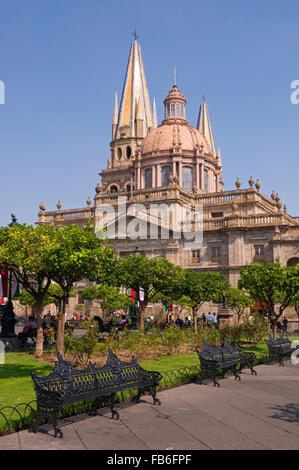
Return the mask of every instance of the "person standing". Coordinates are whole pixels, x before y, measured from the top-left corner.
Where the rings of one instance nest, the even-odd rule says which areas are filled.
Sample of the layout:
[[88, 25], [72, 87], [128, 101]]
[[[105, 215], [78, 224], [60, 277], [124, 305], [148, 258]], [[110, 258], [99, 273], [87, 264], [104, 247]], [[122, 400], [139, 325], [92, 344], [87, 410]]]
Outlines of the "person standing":
[[217, 326], [218, 328], [218, 318], [216, 313], [215, 313], [211, 316], [213, 316], [213, 322], [216, 328]]

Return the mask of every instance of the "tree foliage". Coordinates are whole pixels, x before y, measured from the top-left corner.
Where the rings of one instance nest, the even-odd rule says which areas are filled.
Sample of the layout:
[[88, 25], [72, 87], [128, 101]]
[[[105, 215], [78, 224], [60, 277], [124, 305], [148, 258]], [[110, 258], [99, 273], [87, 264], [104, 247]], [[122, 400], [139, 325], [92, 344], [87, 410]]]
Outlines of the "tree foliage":
[[241, 271], [241, 276], [239, 282], [239, 288], [246, 290], [251, 297], [259, 302], [266, 314], [272, 317], [274, 321], [274, 335], [276, 338], [277, 323], [286, 308], [292, 305], [294, 297], [298, 294], [299, 288], [299, 266], [293, 267], [282, 267], [278, 258], [275, 263], [270, 263], [262, 264], [256, 263], [243, 267]]

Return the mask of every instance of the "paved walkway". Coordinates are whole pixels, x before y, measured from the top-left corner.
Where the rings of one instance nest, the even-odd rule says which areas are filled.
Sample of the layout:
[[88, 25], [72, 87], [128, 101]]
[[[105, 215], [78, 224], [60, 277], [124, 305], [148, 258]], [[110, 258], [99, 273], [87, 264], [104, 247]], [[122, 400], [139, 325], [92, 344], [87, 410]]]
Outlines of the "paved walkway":
[[55, 439], [48, 435], [39, 433], [35, 435], [25, 431], [0, 438], [0, 450], [9, 449], [13, 450], [24, 449], [83, 449], [118, 450], [145, 450], [238, 449], [299, 449], [299, 366], [286, 365], [285, 367], [263, 365], [257, 367], [258, 376], [251, 376], [246, 370], [242, 375], [240, 383], [229, 377], [221, 381], [221, 388], [215, 388], [211, 385], [192, 384], [159, 393], [162, 406], [153, 406], [151, 401], [147, 396], [144, 402], [121, 410], [119, 421], [112, 420], [108, 414], [73, 422], [63, 427], [64, 439]]

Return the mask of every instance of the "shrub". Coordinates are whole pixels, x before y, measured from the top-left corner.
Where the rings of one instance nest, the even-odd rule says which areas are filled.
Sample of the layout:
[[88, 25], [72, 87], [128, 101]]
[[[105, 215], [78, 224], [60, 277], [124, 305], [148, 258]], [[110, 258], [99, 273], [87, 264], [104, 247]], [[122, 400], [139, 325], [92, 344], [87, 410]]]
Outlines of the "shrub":
[[98, 326], [97, 322], [88, 321], [84, 321], [80, 323], [80, 328], [86, 330], [86, 332], [83, 336], [79, 337], [74, 337], [74, 331], [67, 331], [64, 338], [65, 352], [68, 353], [73, 354], [78, 361], [81, 365], [86, 365], [88, 362], [97, 345], [99, 338]]

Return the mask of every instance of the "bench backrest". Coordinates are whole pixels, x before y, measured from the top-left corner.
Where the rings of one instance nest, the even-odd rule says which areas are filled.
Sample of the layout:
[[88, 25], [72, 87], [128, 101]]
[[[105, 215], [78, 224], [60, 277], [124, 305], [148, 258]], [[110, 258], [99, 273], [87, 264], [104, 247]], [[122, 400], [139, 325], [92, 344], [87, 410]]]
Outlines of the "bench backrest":
[[121, 385], [127, 383], [135, 382], [141, 379], [146, 376], [146, 372], [138, 363], [135, 357], [132, 358], [132, 361], [128, 362], [122, 361], [115, 355], [111, 349], [109, 349], [108, 354], [107, 362], [103, 367], [99, 368], [95, 368], [96, 375], [99, 382], [104, 384], [110, 380]]

